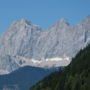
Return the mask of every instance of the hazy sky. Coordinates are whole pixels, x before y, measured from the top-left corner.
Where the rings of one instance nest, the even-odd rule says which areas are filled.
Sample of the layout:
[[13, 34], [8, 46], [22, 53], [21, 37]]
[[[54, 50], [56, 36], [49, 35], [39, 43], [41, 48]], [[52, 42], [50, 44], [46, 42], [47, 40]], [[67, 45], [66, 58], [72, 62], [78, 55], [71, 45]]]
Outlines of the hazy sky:
[[0, 34], [6, 31], [11, 23], [14, 21], [16, 21], [18, 19], [25, 18], [32, 22], [34, 24], [36, 24], [40, 25], [42, 29], [46, 29], [48, 28], [55, 22], [61, 18], [66, 18], [72, 25], [77, 23], [82, 19], [86, 17], [86, 16], [90, 14], [90, 0], [0, 0]]

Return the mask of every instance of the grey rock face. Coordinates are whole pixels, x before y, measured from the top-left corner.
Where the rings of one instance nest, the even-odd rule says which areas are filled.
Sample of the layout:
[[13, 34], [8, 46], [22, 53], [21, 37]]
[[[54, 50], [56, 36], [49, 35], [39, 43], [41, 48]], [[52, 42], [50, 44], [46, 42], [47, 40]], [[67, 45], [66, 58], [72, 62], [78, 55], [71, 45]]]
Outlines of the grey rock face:
[[39, 29], [41, 29], [37, 26], [30, 24], [32, 23], [27, 23], [27, 21], [23, 19], [21, 20], [20, 20], [12, 24], [7, 32], [2, 36], [0, 44], [1, 48], [0, 46], [0, 54], [1, 56], [5, 55], [3, 56], [7, 55], [11, 55], [13, 56], [18, 55], [22, 55], [26, 56], [24, 55], [31, 57], [32, 55], [32, 47], [35, 43], [37, 38], [40, 36], [39, 33], [40, 35], [39, 31], [40, 33]]
[[[90, 16], [88, 16], [78, 24], [74, 26], [70, 26], [68, 22], [64, 19], [62, 19], [55, 23], [52, 27], [47, 30], [43, 31], [39, 26], [35, 25], [34, 25], [30, 22], [24, 19], [19, 20], [13, 23], [8, 30], [8, 31], [1, 36], [0, 37], [0, 62], [3, 62], [2, 57], [11, 56], [11, 57], [16, 56], [21, 56], [29, 59], [44, 60], [48, 58], [53, 58], [58, 57], [62, 58], [66, 56], [67, 57], [71, 58], [75, 56], [79, 50], [84, 48], [84, 47], [90, 43]], [[6, 58], [5, 60], [5, 64], [7, 64], [8, 60]], [[13, 59], [9, 62], [11, 63], [13, 60]]]
[[[6, 74], [8, 74], [8, 73], [13, 71], [19, 68], [20, 67], [15, 61], [14, 57], [7, 55], [8, 56], [0, 57], [0, 70], [1, 70], [5, 71], [3, 70], [7, 71]], [[3, 74], [2, 71], [1, 74]]]

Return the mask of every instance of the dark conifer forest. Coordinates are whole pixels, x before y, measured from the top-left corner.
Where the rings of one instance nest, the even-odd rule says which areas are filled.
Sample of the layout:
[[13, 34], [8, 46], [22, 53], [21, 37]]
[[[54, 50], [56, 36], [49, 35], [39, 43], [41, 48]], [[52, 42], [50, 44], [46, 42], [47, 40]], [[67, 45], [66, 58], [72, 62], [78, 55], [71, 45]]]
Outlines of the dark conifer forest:
[[88, 46], [83, 50], [82, 50], [77, 54], [75, 58], [73, 58], [71, 63], [66, 67], [65, 66], [64, 70], [61, 70], [57, 72], [52, 73], [52, 74], [45, 78], [41, 81], [39, 82], [31, 88], [29, 89], [32, 90], [90, 90], [90, 45]]

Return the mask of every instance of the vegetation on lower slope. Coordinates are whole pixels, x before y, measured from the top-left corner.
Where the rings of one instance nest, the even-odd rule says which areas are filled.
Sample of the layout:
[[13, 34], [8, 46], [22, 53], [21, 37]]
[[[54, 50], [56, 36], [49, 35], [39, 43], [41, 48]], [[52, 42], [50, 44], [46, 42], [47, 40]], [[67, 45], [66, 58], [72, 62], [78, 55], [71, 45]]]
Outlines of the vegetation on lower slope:
[[90, 90], [90, 44], [89, 46], [85, 48], [86, 49], [80, 51], [72, 61], [69, 66], [68, 66], [63, 70], [53, 73], [41, 81], [39, 82], [29, 90]]

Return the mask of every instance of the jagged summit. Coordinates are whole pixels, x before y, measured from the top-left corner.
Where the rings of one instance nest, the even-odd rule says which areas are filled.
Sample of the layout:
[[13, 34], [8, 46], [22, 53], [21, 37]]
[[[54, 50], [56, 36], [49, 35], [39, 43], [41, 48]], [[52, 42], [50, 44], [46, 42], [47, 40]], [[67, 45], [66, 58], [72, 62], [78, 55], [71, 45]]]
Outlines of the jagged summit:
[[12, 23], [7, 31], [7, 32], [11, 32], [12, 31], [13, 32], [18, 31], [22, 31], [23, 30], [24, 31], [28, 28], [33, 26], [31, 22], [25, 19], [20, 19], [16, 21], [15, 21]]
[[90, 15], [89, 15], [86, 17], [87, 23], [90, 22]]
[[90, 15], [89, 15], [86, 17], [90, 19]]
[[18, 20], [13, 22], [10, 26], [5, 34], [7, 33], [11, 34], [9, 33], [16, 33], [17, 32], [22, 34], [23, 33], [27, 33], [28, 31], [28, 33], [32, 31], [37, 31], [42, 29], [37, 25], [32, 24], [31, 22], [26, 19], [20, 19]]
[[20, 19], [14, 22], [14, 24], [24, 24], [31, 25], [32, 24], [30, 20], [29, 22], [27, 19], [21, 18], [23, 19]]
[[21, 18], [23, 19], [20, 19], [16, 21], [15, 21], [13, 25], [15, 25], [23, 27], [23, 25], [26, 29], [27, 27], [32, 28], [30, 27], [35, 28], [32, 30], [36, 29], [37, 30], [41, 30], [41, 27], [39, 25], [33, 24], [31, 23], [33, 22], [26, 20], [28, 19]]
[[66, 19], [62, 18], [56, 23], [58, 23], [62, 25], [62, 24], [69, 25], [69, 23]]
[[87, 24], [90, 23], [90, 15], [89, 15], [87, 16], [82, 20], [80, 22], [78, 25], [82, 25], [83, 26], [85, 24], [89, 25]]
[[62, 18], [59, 20], [55, 23], [54, 23], [52, 27], [50, 27], [50, 29], [54, 28], [52, 29], [57, 30], [57, 28], [61, 29], [59, 28], [64, 28], [68, 26], [69, 26], [69, 21], [68, 23], [67, 19]]

